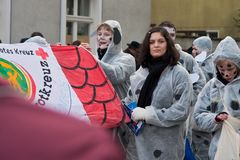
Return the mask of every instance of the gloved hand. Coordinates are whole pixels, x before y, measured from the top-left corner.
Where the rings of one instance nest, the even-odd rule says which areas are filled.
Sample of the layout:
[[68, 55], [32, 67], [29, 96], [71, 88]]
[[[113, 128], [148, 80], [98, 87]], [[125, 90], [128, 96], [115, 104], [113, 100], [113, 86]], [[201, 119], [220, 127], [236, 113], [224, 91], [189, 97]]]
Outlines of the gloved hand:
[[131, 116], [131, 119], [136, 122], [141, 120], [145, 120], [148, 113], [146, 109], [139, 107], [135, 107], [137, 108], [133, 109]]

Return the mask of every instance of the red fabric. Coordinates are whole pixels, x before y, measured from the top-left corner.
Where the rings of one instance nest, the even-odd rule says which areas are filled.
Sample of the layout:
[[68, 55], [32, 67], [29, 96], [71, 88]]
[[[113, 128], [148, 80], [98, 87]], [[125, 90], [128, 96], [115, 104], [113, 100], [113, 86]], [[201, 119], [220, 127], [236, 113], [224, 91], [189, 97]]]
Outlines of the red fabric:
[[[3, 160], [118, 160], [122, 159], [122, 153], [117, 146], [113, 142], [110, 135], [98, 128], [94, 128], [79, 120], [57, 113], [39, 107], [33, 106], [19, 98], [1, 95], [0, 100], [0, 159]], [[6, 88], [0, 79], [0, 87], [1, 93]]]
[[[107, 78], [102, 69], [98, 64], [92, 55], [88, 51], [81, 47], [69, 46], [51, 46], [52, 50], [58, 61], [66, 77], [77, 95], [83, 104], [89, 118], [93, 124], [101, 125], [106, 128], [112, 128], [117, 126], [124, 120], [125, 116], [121, 102], [110, 82]], [[128, 121], [129, 119], [125, 120]]]

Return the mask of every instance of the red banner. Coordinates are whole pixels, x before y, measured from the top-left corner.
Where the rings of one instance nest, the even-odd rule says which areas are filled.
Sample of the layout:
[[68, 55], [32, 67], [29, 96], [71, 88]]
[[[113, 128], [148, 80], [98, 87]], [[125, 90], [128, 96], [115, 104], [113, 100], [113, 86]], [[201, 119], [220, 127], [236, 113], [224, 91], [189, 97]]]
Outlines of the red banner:
[[121, 121], [125, 120], [125, 116], [121, 102], [110, 82], [107, 78], [104, 72], [90, 52], [85, 49], [81, 47], [69, 46], [51, 46], [53, 52], [65, 75], [78, 97], [82, 103], [87, 114], [92, 124], [100, 125], [106, 128], [110, 128], [115, 127], [120, 124]]

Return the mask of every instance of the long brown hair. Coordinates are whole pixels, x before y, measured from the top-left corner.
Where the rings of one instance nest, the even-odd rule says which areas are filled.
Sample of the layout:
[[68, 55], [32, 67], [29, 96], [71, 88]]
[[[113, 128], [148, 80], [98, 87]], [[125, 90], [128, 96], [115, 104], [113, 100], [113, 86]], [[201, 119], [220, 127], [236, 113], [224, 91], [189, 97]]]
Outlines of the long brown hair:
[[147, 67], [148, 62], [149, 62], [152, 57], [150, 53], [150, 40], [151, 34], [157, 32], [161, 33], [161, 34], [165, 39], [167, 43], [167, 49], [165, 54], [163, 54], [170, 58], [168, 58], [169, 62], [168, 62], [170, 66], [176, 65], [178, 62], [180, 55], [176, 48], [175, 47], [174, 43], [172, 39], [166, 29], [161, 27], [153, 27], [147, 32], [144, 39], [142, 43], [141, 53], [142, 67]]

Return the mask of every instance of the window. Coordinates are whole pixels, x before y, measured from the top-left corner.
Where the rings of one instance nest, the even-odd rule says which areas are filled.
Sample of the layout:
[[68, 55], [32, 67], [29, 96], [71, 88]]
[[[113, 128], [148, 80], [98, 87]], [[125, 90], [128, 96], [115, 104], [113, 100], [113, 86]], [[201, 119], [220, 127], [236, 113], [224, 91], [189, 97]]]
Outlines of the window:
[[67, 28], [66, 32], [67, 30], [67, 35], [72, 35], [72, 23], [71, 22], [67, 22], [66, 30]]
[[89, 24], [88, 23], [78, 22], [78, 26], [77, 31], [78, 38], [77, 39], [81, 40], [83, 42], [89, 42], [89, 35], [88, 37], [89, 33]]
[[73, 0], [67, 0], [67, 15], [73, 15]]
[[93, 48], [96, 44], [96, 40], [94, 36], [92, 36], [96, 29], [97, 25], [101, 23], [102, 19], [102, 0], [61, 0], [61, 43], [66, 44], [70, 44], [74, 41], [76, 40], [80, 40], [82, 42], [89, 42]]
[[207, 36], [211, 37], [212, 38], [219, 38], [219, 31], [217, 30], [207, 30]]
[[208, 33], [204, 30], [180, 30], [178, 31], [177, 32], [177, 37], [197, 37], [204, 36]]
[[70, 44], [74, 41], [76, 40], [80, 40], [82, 42], [89, 42], [89, 27], [92, 22], [93, 24], [93, 20], [90, 16], [90, 4], [91, 0], [67, 0], [67, 11], [66, 9], [67, 14], [66, 21], [67, 21], [66, 26], [66, 44]]
[[208, 36], [212, 38], [219, 38], [219, 31], [215, 30], [179, 30], [181, 31], [177, 31], [177, 36], [180, 37], [191, 37], [196, 38], [202, 36]]
[[79, 0], [78, 5], [78, 16], [89, 16], [90, 2], [89, 0]]

